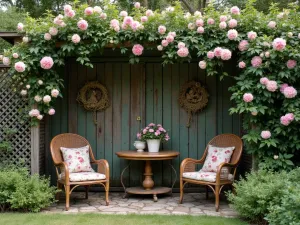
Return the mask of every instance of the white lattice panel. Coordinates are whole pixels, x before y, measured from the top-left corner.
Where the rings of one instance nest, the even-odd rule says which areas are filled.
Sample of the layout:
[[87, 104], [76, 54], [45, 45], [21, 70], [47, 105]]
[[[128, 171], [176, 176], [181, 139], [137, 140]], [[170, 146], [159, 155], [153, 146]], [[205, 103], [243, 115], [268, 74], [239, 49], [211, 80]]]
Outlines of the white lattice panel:
[[0, 140], [4, 139], [3, 138], [3, 128], [6, 127], [16, 129], [17, 133], [13, 137], [11, 140], [13, 144], [13, 151], [9, 153], [4, 152], [0, 151], [0, 160], [3, 161], [7, 160], [10, 162], [16, 163], [20, 160], [24, 160], [26, 166], [30, 169], [31, 157], [31, 140], [30, 125], [28, 121], [22, 123], [20, 119], [20, 111], [26, 107], [27, 102], [23, 100], [18, 93], [13, 92], [10, 86], [11, 81], [10, 76], [7, 72], [7, 69], [0, 68]]

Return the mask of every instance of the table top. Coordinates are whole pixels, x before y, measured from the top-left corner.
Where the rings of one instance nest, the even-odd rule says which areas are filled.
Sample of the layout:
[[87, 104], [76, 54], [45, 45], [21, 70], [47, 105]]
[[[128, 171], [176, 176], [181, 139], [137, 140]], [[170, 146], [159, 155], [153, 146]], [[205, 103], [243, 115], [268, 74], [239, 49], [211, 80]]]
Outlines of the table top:
[[138, 152], [135, 150], [128, 150], [126, 151], [122, 151], [114, 153], [118, 156], [118, 157], [131, 160], [167, 160], [176, 158], [180, 153], [175, 151], [167, 150], [165, 150], [155, 153], [144, 151], [146, 152]]

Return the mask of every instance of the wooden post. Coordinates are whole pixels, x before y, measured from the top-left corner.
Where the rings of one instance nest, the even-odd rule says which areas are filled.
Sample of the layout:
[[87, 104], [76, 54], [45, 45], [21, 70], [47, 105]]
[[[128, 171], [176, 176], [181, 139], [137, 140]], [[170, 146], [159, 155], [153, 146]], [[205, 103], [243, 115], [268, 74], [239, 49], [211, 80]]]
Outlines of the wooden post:
[[35, 126], [37, 127], [31, 127], [31, 174], [39, 174], [40, 168], [40, 157], [39, 153], [40, 141], [40, 130], [39, 126]]

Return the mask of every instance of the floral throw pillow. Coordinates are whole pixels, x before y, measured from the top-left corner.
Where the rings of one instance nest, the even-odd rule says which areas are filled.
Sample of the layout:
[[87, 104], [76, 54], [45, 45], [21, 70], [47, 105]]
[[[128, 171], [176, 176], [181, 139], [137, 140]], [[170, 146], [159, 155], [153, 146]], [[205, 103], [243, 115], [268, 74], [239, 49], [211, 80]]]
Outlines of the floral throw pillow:
[[70, 173], [79, 172], [89, 172], [93, 171], [90, 163], [89, 150], [89, 145], [86, 146], [78, 148], [68, 148], [62, 147], [60, 148], [63, 156], [64, 162], [66, 162], [68, 166], [69, 170]]
[[210, 145], [209, 144], [208, 152], [203, 166], [201, 170], [201, 171], [206, 172], [217, 172], [218, 167], [221, 163], [228, 162], [226, 163], [230, 162], [231, 157], [234, 149], [236, 148], [234, 147], [217, 147]]

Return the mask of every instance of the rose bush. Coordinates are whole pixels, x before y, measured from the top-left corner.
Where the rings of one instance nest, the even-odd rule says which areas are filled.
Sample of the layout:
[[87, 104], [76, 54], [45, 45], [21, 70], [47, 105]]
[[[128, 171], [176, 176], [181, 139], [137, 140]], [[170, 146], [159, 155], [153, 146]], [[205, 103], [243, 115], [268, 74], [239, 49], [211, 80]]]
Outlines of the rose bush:
[[[64, 59], [69, 56], [76, 56], [79, 63], [92, 67], [89, 57], [93, 52], [98, 52], [106, 46], [118, 47], [121, 53], [129, 54], [129, 63], [139, 63], [139, 58], [147, 49], [160, 51], [164, 64], [189, 60], [193, 57], [199, 58], [199, 68], [206, 70], [208, 76], [216, 75], [222, 78], [229, 75], [222, 72], [225, 61], [235, 59], [237, 63], [238, 76], [234, 77], [236, 84], [231, 88], [232, 94], [231, 100], [236, 104], [229, 112], [243, 114], [243, 127], [247, 133], [244, 137], [247, 151], [258, 157], [262, 167], [277, 169], [289, 169], [293, 167], [293, 161], [299, 153], [300, 145], [300, 135], [298, 131], [300, 116], [300, 99], [298, 95], [300, 72], [299, 74], [300, 44], [300, 26], [298, 10], [298, 6], [290, 4], [290, 8], [281, 12], [273, 5], [267, 15], [257, 11], [253, 6], [254, 0], [249, 0], [246, 9], [242, 11], [236, 7], [219, 12], [211, 4], [206, 8], [204, 13], [196, 12], [192, 15], [184, 12], [179, 2], [161, 12], [149, 10], [136, 3], [131, 13], [119, 10], [118, 5], [105, 1], [93, 8], [86, 5], [66, 5], [62, 14], [55, 17], [49, 14], [39, 19], [27, 18], [25, 24], [18, 23], [17, 30], [24, 35], [23, 42], [16, 45], [4, 53], [3, 61], [4, 65], [11, 65], [11, 72], [15, 81], [16, 87], [24, 97], [28, 99], [30, 104], [36, 105], [36, 112], [28, 114], [35, 125], [42, 118], [44, 114], [55, 115], [55, 99], [62, 96], [63, 81], [56, 70], [64, 64]], [[262, 131], [270, 131], [269, 139], [261, 136]], [[293, 113], [293, 120], [281, 117]], [[58, 93], [53, 96], [53, 90]], [[60, 48], [55, 44], [60, 43]]]

